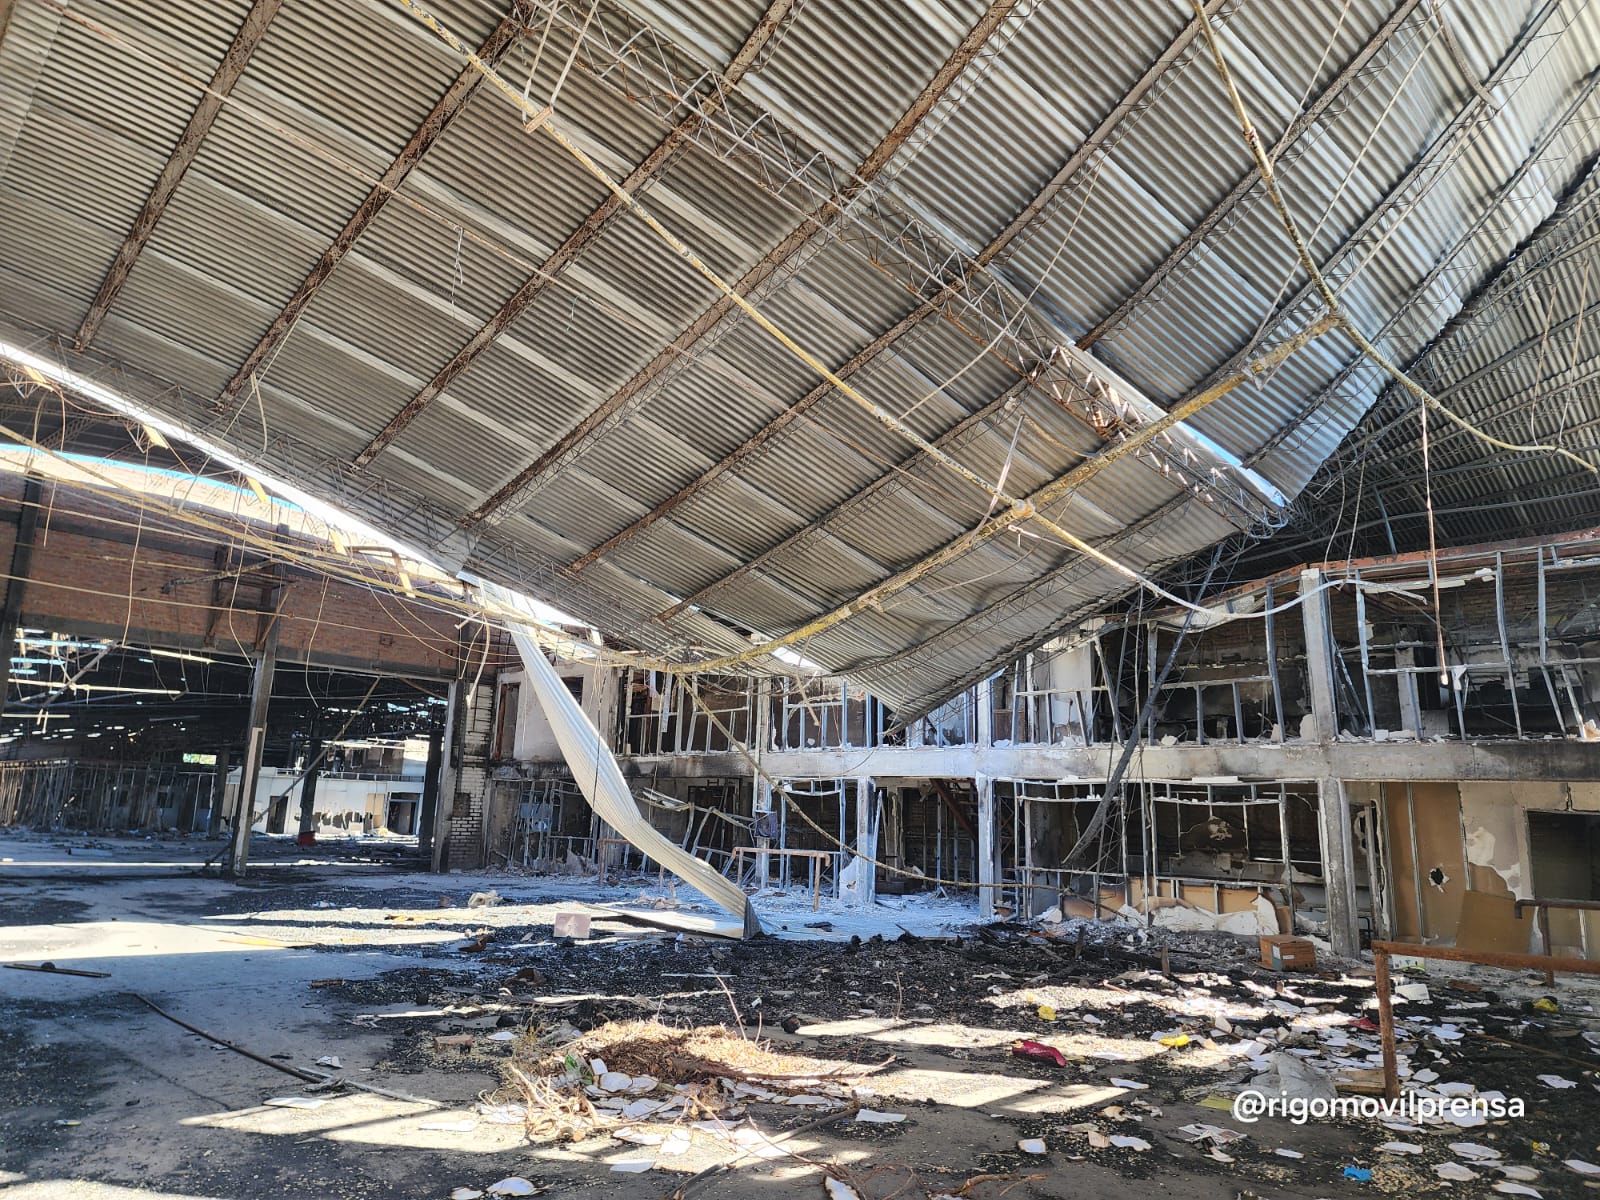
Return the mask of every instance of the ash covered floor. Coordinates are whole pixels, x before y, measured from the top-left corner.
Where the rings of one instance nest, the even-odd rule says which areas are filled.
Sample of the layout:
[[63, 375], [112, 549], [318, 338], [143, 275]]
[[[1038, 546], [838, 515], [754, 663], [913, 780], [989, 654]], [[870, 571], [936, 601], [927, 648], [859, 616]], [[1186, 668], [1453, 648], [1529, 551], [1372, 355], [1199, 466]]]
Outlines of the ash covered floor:
[[[1423, 1095], [1482, 1094], [1521, 1098], [1527, 1114], [1477, 1125], [1234, 1119], [1231, 1095], [1293, 1059], [1319, 1079], [1369, 1087], [1377, 1048], [1370, 969], [1324, 960], [1314, 975], [1264, 971], [1246, 939], [1144, 931], [1124, 925], [978, 926], [967, 903], [894, 897], [865, 911], [795, 893], [759, 901], [772, 937], [740, 943], [638, 924], [604, 908], [623, 902], [666, 920], [715, 914], [642, 879], [602, 888], [589, 880], [429, 875], [396, 863], [315, 862], [285, 850], [244, 885], [193, 873], [207, 844], [1, 838], [0, 960], [104, 971], [108, 979], [0, 970], [0, 1188], [7, 1197], [448, 1197], [455, 1191], [643, 1198], [827, 1196], [905, 1197], [1254, 1196], [1595, 1194], [1583, 1165], [1600, 1160], [1600, 1030], [1592, 985], [1440, 964], [1402, 980], [1415, 997], [1398, 1005], [1406, 1086]], [[140, 998], [268, 1061], [251, 1060], [165, 1020]], [[562, 911], [590, 916], [589, 939], [555, 939], [551, 924]], [[696, 1028], [711, 1061], [651, 1037]], [[323, 1088], [268, 1064], [380, 1089]], [[1063, 1064], [1015, 1052], [1025, 1040], [1059, 1051]], [[472, 894], [494, 890], [498, 902], [472, 908]]]

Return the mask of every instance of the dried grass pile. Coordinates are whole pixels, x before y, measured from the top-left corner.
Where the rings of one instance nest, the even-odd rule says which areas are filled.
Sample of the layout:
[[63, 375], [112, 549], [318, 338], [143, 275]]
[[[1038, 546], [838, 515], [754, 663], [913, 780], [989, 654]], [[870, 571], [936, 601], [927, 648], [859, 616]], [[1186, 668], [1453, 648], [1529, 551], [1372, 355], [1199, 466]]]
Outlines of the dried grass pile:
[[506, 1068], [507, 1081], [517, 1098], [526, 1104], [529, 1135], [568, 1141], [586, 1137], [598, 1129], [639, 1121], [691, 1122], [735, 1115], [746, 1101], [755, 1101], [842, 1107], [850, 1097], [849, 1084], [873, 1069], [785, 1052], [720, 1025], [679, 1027], [651, 1019], [611, 1023], [558, 1045], [536, 1034], [519, 1041]]

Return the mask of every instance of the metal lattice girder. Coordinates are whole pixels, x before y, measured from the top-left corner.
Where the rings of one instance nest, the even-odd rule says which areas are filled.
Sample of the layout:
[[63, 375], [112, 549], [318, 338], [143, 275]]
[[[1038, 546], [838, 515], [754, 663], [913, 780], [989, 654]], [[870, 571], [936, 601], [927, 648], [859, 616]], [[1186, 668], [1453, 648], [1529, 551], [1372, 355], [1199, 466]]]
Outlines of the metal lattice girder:
[[[1324, 278], [1336, 294], [1342, 292], [1370, 262], [1421, 201], [1456, 164], [1473, 143], [1480, 126], [1493, 120], [1499, 110], [1489, 111], [1483, 96], [1501, 88], [1512, 94], [1559, 45], [1573, 22], [1559, 0], [1546, 0], [1528, 20], [1491, 73], [1404, 174], [1321, 267]], [[1214, 373], [1214, 378], [1225, 377], [1262, 348], [1285, 338], [1314, 319], [1321, 310], [1321, 298], [1314, 283], [1306, 279], [1263, 326], [1263, 334], [1242, 347]]]
[[[1096, 360], [1065, 343], [1060, 331], [1011, 283], [986, 268], [904, 207], [880, 181], [862, 183], [774, 116], [740, 94], [731, 93], [694, 128], [693, 140], [702, 150], [741, 169], [777, 198], [804, 201], [827, 214], [783, 263], [783, 270], [745, 285], [756, 304], [828, 244], [840, 244], [900, 281], [911, 299], [934, 304], [942, 315], [1089, 427], [1137, 428], [1163, 411]], [[584, 38], [585, 68], [661, 117], [702, 106], [715, 77], [667, 38], [632, 15], [601, 0]], [[1216, 504], [1242, 529], [1272, 522], [1279, 507], [1259, 494], [1227, 464], [1171, 434], [1141, 447], [1137, 457], [1173, 485], [1189, 489]], [[671, 355], [649, 380], [571, 439], [508, 482], [468, 517], [468, 528], [527, 502], [541, 487], [629, 417], [684, 365], [682, 355]], [[739, 324], [718, 318], [695, 335], [700, 354]], [[550, 9], [579, 30], [589, 12], [558, 2]]]
[[[1070, 156], [1067, 161], [1009, 223], [972, 260], [980, 268], [996, 262], [1037, 216], [1052, 209], [1064, 191], [1079, 180], [1087, 164], [1102, 153], [1104, 145], [1199, 35], [1199, 21], [1191, 20]], [[811, 389], [742, 445], [643, 516], [570, 564], [579, 571], [630, 541], [769, 450], [788, 429], [835, 392], [826, 380]], [[939, 310], [942, 293], [908, 310], [896, 323], [858, 351], [834, 371], [841, 380], [857, 376]], [[943, 121], [924, 121], [905, 144], [914, 147], [891, 160], [894, 169], [879, 178], [900, 173], [930, 136], [928, 126], [943, 126]], [[902, 477], [909, 462], [920, 462], [927, 455], [919, 453], [899, 469], [880, 478], [869, 491], [878, 495]], [[952, 94], [971, 92], [975, 71], [968, 70], [952, 88], [950, 101], [942, 109], [948, 115], [960, 101]], [[774, 553], [794, 547], [796, 535], [756, 557], [769, 563]], [[982, 48], [986, 61], [992, 62], [999, 52], [993, 36]], [[717, 587], [746, 573], [742, 567], [718, 582]], [[964, 431], [973, 428], [973, 417], [967, 417], [955, 428]], [[985, 413], [999, 412], [999, 398], [980, 410]], [[1208, 14], [1222, 8], [1222, 0], [1209, 0]], [[838, 514], [837, 510], [818, 519], [831, 525]], [[1016, 387], [1029, 388], [1032, 381], [1024, 377]], [[1004, 27], [1014, 36], [1019, 22]], [[676, 611], [695, 601], [687, 599]]]
[[[375, 435], [353, 460], [356, 468], [366, 468], [487, 349], [495, 343], [582, 254], [625, 208], [620, 198], [609, 193], [458, 351], [438, 370], [430, 381]], [[774, 0], [727, 66], [716, 77], [716, 86], [710, 89], [702, 108], [685, 113], [622, 181], [623, 190], [637, 196], [660, 178], [688, 144], [687, 135], [695, 124], [704, 119], [705, 108], [712, 108], [761, 60], [798, 12], [798, 0]]]
[[[1600, 122], [1600, 111], [1579, 122], [1584, 110], [1591, 106], [1600, 87], [1600, 70], [1585, 81], [1560, 115], [1549, 122], [1518, 168], [1501, 184], [1477, 218], [1463, 230], [1449, 251], [1441, 256], [1417, 285], [1419, 297], [1438, 287], [1444, 298], [1454, 297], [1470, 279], [1479, 278], [1503, 259], [1499, 249], [1532, 207], [1546, 203], [1551, 182], [1566, 184], [1574, 160], [1587, 150], [1589, 139], [1581, 134]], [[1453, 330], [1471, 321], [1467, 309], [1484, 302], [1474, 298], [1457, 314], [1446, 316], [1421, 304], [1402, 306], [1378, 331], [1378, 337], [1394, 338], [1402, 345], [1417, 347], [1429, 345], [1448, 319]], [[1457, 357], [1470, 345], [1457, 333], [1417, 359], [1414, 366], [1423, 373], [1417, 378], [1443, 401], [1451, 393], [1436, 355], [1452, 346]], [[1329, 398], [1343, 391], [1367, 364], [1364, 356], [1357, 354], [1327, 385], [1301, 405], [1301, 420], [1311, 420]], [[1299, 428], [1300, 422], [1295, 420], [1246, 460], [1254, 465]], [[1512, 258], [1505, 270], [1515, 268], [1519, 276], [1530, 267], [1523, 254]], [[1487, 249], [1477, 257], [1466, 252], [1478, 241], [1486, 241]]]
[[[213, 403], [217, 414], [230, 414], [240, 402], [241, 394], [285, 341], [322, 286], [391, 199], [400, 186], [461, 111], [484, 80], [482, 74], [470, 66], [463, 69], [427, 115], [272, 322]], [[480, 46], [477, 56], [487, 62], [499, 62], [518, 42], [530, 11], [527, 0], [512, 0], [510, 11], [502, 18]]]
[[[1416, 42], [1421, 41], [1425, 23], [1409, 21], [1422, 0], [1401, 0], [1388, 18], [1318, 95], [1286, 128], [1271, 148], [1270, 156], [1280, 174], [1317, 144], [1317, 133], [1328, 130], [1347, 107], [1361, 86], [1379, 77]], [[1220, 241], [1244, 218], [1246, 197], [1262, 194], [1260, 176], [1253, 167], [1242, 173], [1222, 200], [1170, 251], [1164, 260], [1122, 302], [1077, 340], [1083, 350], [1123, 328], [1141, 308], [1155, 305], [1172, 292], [1203, 259], [1195, 253], [1203, 243]]]
[[[80, 348], [88, 347], [135, 265], [224, 104], [278, 12], [283, 0], [255, 0], [224, 56], [217, 67], [111, 265], [78, 329], [75, 341]], [[9, 4], [0, 7], [0, 38], [9, 19]]]

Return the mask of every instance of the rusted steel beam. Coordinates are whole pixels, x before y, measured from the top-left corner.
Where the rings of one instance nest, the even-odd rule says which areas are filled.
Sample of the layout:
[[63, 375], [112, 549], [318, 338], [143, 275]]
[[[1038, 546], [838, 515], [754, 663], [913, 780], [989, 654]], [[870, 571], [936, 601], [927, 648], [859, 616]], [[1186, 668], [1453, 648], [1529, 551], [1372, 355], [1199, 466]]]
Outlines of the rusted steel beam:
[[[470, 65], [459, 73], [313, 267], [213, 403], [216, 412], [227, 413], [251, 379], [281, 345], [320, 288], [431, 147], [463, 109], [481, 83], [484, 75]], [[529, 0], [514, 0], [511, 10], [488, 35], [477, 53], [485, 62], [496, 63], [518, 42], [526, 22]]]
[[[255, 0], [196, 106], [102, 282], [76, 334], [75, 343], [78, 351], [87, 348], [114, 302], [196, 155], [221, 109], [281, 6], [282, 0]], [[9, 22], [12, 0], [0, 0], [0, 40]]]
[[[357, 469], [366, 467], [427, 407], [521, 316], [555, 278], [567, 270], [624, 207], [620, 198], [611, 192], [547, 258], [532, 276], [469, 339], [434, 376], [370, 441], [352, 460]], [[721, 88], [708, 97], [703, 107], [688, 113], [621, 183], [624, 190], [632, 195], [646, 188], [678, 155], [693, 128], [721, 105], [723, 93], [739, 84], [800, 0], [774, 0], [722, 74]]]
[[0, 46], [3, 46], [6, 34], [8, 32], [11, 20], [16, 4], [16, 0], [0, 0]]
[[[1077, 341], [1079, 349], [1087, 349], [1116, 329], [1205, 239], [1259, 183], [1258, 173], [1252, 168], [1241, 175], [1225, 197], [1172, 249], [1162, 263], [1149, 274], [1140, 286]], [[1309, 106], [1292, 121], [1269, 152], [1275, 162], [1318, 121], [1329, 106], [1342, 94], [1350, 80], [1364, 68], [1419, 6], [1420, 0], [1401, 0], [1384, 23]]]
[[[931, 315], [941, 311], [946, 302], [966, 285], [973, 274], [988, 265], [1077, 178], [1126, 116], [1136, 108], [1168, 68], [1182, 55], [1199, 33], [1200, 21], [1192, 19], [1026, 206], [937, 294], [919, 304], [834, 372], [847, 381]], [[834, 390], [825, 380], [758, 432], [751, 439], [639, 519], [569, 565], [579, 572], [601, 557], [620, 547], [716, 484], [725, 475], [763, 452], [772, 441]], [[1220, 9], [1224, 0], [1208, 0], [1208, 15]], [[682, 611], [683, 603], [671, 611]]]
[[[1009, 16], [1020, 0], [995, 0], [938, 71], [835, 196], [816, 205], [805, 218], [739, 280], [734, 289], [742, 295], [750, 293], [779, 271], [797, 252], [878, 175]], [[738, 306], [728, 296], [721, 296], [618, 391], [594, 409], [545, 453], [479, 504], [461, 523], [468, 529], [476, 526], [513, 501], [535, 478], [561, 469], [594, 431], [645, 391], [670, 364], [692, 351], [693, 345]]]

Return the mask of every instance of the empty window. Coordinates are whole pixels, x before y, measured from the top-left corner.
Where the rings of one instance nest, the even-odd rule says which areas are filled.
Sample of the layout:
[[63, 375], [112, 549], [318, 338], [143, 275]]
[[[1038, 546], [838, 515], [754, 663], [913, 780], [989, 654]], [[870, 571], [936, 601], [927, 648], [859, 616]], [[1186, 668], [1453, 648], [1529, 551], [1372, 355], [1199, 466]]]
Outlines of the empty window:
[[1600, 900], [1600, 813], [1530, 812], [1528, 816], [1530, 863], [1534, 895], [1539, 899]]

